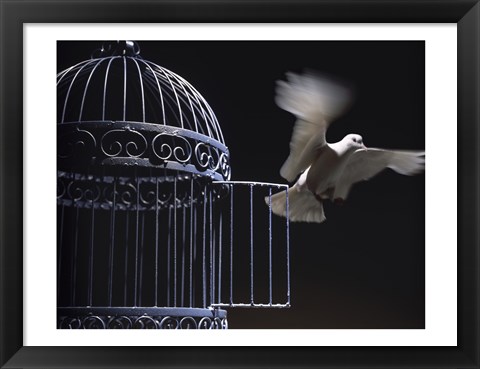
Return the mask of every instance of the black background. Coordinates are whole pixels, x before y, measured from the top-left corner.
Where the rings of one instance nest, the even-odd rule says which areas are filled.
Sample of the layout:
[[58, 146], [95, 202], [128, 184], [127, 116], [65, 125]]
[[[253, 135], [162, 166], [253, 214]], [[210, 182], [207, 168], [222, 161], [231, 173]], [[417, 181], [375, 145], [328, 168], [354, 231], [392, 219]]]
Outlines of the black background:
[[[423, 42], [215, 42], [149, 42], [140, 42], [142, 57], [178, 73], [199, 90], [212, 107], [220, 123], [230, 153], [233, 179], [285, 183], [279, 174], [279, 169], [286, 158], [294, 117], [276, 106], [273, 99], [274, 83], [288, 71], [300, 72], [306, 67], [345, 79], [355, 86], [356, 98], [351, 110], [331, 126], [327, 134], [327, 141], [335, 143], [349, 133], [360, 133], [368, 147], [419, 149], [425, 148], [424, 99], [425, 62]], [[424, 175], [406, 177], [387, 170], [370, 181], [356, 185], [343, 208], [325, 203], [327, 221], [321, 224], [292, 223], [290, 231], [292, 284], [292, 308], [285, 310], [249, 310], [229, 309], [229, 327], [235, 328], [425, 328], [425, 186]], [[58, 42], [58, 72], [87, 58], [103, 42]]]

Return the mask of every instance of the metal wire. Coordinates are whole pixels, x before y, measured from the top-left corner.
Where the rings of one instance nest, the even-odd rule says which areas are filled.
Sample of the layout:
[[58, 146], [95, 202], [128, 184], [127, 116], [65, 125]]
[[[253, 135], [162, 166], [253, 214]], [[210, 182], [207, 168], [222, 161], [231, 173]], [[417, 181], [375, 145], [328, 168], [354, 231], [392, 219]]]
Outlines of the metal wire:
[[[167, 241], [167, 258], [166, 262], [167, 268], [167, 301], [167, 306], [170, 306], [171, 287], [171, 267], [170, 263], [171, 257], [171, 232], [168, 232]], [[168, 229], [172, 229], [172, 209], [170, 206], [168, 209]]]
[[110, 68], [112, 61], [116, 59], [116, 57], [112, 57], [114, 58], [110, 58], [109, 60], [105, 74], [104, 83], [103, 95], [102, 104], [102, 121], [106, 120], [105, 119], [106, 100], [107, 84]]
[[158, 202], [159, 196], [159, 179], [160, 178], [156, 177], [156, 190], [155, 213], [155, 262], [154, 269], [155, 267], [154, 282], [154, 306], [158, 306], [158, 288], [159, 270], [158, 266], [159, 260], [159, 200]]
[[142, 73], [140, 69], [139, 65], [136, 58], [129, 58], [135, 63], [138, 73], [139, 81], [140, 85], [140, 89], [142, 106], [142, 122], [145, 122], [145, 100], [143, 82]]
[[72, 88], [77, 77], [84, 68], [89, 65], [93, 63], [93, 61], [88, 62], [84, 63], [83, 64], [78, 70], [75, 74], [70, 84], [69, 85], [64, 101], [63, 110], [62, 114], [61, 123], [64, 123], [65, 116], [67, 105]]
[[97, 63], [95, 65], [92, 69], [90, 73], [84, 89], [82, 100], [80, 108], [80, 111], [78, 120], [80, 121], [82, 120], [82, 116], [85, 100], [87, 93], [88, 88], [90, 83], [91, 78], [96, 69], [104, 60], [104, 58]]
[[173, 252], [174, 254], [173, 259], [174, 273], [174, 277], [173, 294], [174, 292], [173, 306], [176, 307], [177, 305], [177, 178], [175, 175], [174, 180], [174, 189], [173, 206], [174, 222], [173, 235], [174, 239]]
[[214, 241], [213, 221], [212, 198], [212, 192], [210, 189], [209, 194], [209, 238], [210, 244], [209, 257], [210, 271], [209, 275], [210, 281], [209, 279], [210, 289], [209, 288], [210, 295], [210, 306], [214, 301], [214, 258], [215, 260], [214, 251], [214, 244], [213, 239]]
[[[138, 258], [139, 250], [139, 239], [140, 235], [139, 230], [140, 206], [139, 207], [140, 200], [140, 196], [136, 196], [136, 208], [135, 231], [135, 258], [134, 285], [133, 302], [133, 306], [137, 306], [138, 282], [138, 272], [139, 262]], [[136, 178], [136, 190], [138, 195], [140, 192], [139, 187], [140, 189], [140, 178], [138, 177], [137, 170], [135, 170]]]
[[185, 207], [182, 207], [182, 250], [181, 271], [181, 306], [185, 306], [185, 269], [186, 247], [186, 212]]
[[123, 121], [126, 121], [126, 113], [127, 89], [127, 59], [125, 58], [123, 58], [124, 72], [124, 76], [123, 95]]
[[223, 217], [221, 213], [220, 212], [219, 219], [219, 243], [218, 241], [219, 254], [218, 258], [219, 262], [218, 269], [218, 302], [220, 303], [222, 300], [221, 295], [222, 297], [222, 256], [223, 244], [222, 239], [223, 221]]
[[193, 203], [193, 186], [194, 180], [193, 182], [193, 178], [190, 182], [190, 200], [192, 203], [190, 207], [190, 251], [189, 258], [190, 262], [189, 271], [189, 284], [190, 288], [189, 293], [189, 302], [190, 302], [189, 306], [193, 308], [193, 295], [194, 291], [193, 284], [193, 266], [194, 262], [193, 258], [194, 238], [193, 234], [194, 224], [194, 210], [197, 207]]
[[233, 214], [234, 196], [233, 198], [234, 190], [233, 184], [229, 184], [230, 190], [230, 305], [233, 305], [233, 262], [234, 258], [233, 239], [234, 235], [233, 230], [234, 218]]
[[176, 90], [166, 69], [162, 68], [160, 68], [161, 71], [167, 80], [171, 87], [171, 91], [173, 92], [176, 102], [176, 107], [177, 105], [180, 119], [180, 124], [181, 128], [184, 128], [183, 115], [179, 98], [178, 94]]
[[144, 60], [140, 59], [140, 63], [141, 61], [151, 72], [154, 77], [156, 83], [157, 89], [159, 95], [159, 99], [162, 113], [162, 120], [164, 126], [166, 124], [165, 111], [164, 101], [162, 87], [161, 89], [160, 84], [157, 75], [153, 70], [149, 63], [145, 62]]
[[129, 213], [127, 210], [125, 213], [125, 240], [124, 273], [124, 295], [123, 306], [127, 306], [127, 299], [128, 277], [128, 263], [129, 241]]
[[[62, 269], [62, 256], [64, 244], [63, 238], [64, 228], [65, 210], [65, 206], [63, 203], [61, 206], [60, 223], [60, 225], [58, 243], [57, 248], [58, 246], [57, 265], [57, 286], [59, 286], [60, 286], [61, 277]], [[60, 296], [60, 288], [58, 287], [57, 290], [57, 301], [59, 300]]]
[[139, 274], [138, 281], [139, 279], [138, 290], [138, 305], [142, 307], [142, 298], [143, 276], [143, 270], [144, 252], [145, 230], [145, 214], [143, 211], [141, 214], [141, 240], [140, 245], [139, 264]]
[[268, 199], [269, 199], [268, 203], [270, 211], [269, 212], [269, 304], [272, 304], [272, 213], [271, 209], [272, 205], [272, 190], [270, 186], [269, 190]]
[[250, 274], [250, 278], [251, 304], [254, 305], [254, 252], [253, 229], [253, 186], [254, 185], [250, 184]]
[[[194, 237], [193, 256], [192, 275], [195, 271], [195, 267], [197, 260], [197, 237]], [[194, 224], [193, 228], [195, 231], [199, 228], [197, 227], [198, 223], [197, 204], [195, 204], [194, 207]], [[195, 290], [196, 285], [196, 281], [194, 278], [192, 281], [192, 306], [195, 306], [195, 296], [196, 288]]]
[[[94, 204], [95, 196], [92, 190], [91, 197], [91, 211], [90, 234], [90, 240], [89, 251], [88, 260], [89, 258], [88, 267], [88, 277], [87, 300], [87, 305], [92, 307], [93, 303], [92, 299], [93, 291], [93, 271], [94, 255], [95, 233], [95, 208]], [[93, 177], [92, 181], [94, 184], [95, 180]]]
[[207, 285], [206, 270], [206, 231], [205, 233], [206, 227], [206, 213], [207, 203], [206, 199], [207, 199], [206, 189], [204, 189], [203, 213], [203, 230], [202, 235], [203, 241], [202, 246], [203, 244], [202, 253], [202, 278], [203, 284], [202, 282], [203, 292], [203, 305], [204, 309], [207, 305], [206, 294]]
[[290, 237], [289, 220], [289, 202], [288, 187], [285, 191], [286, 195], [286, 231], [287, 255], [286, 259], [287, 269], [287, 305], [290, 306], [291, 291], [290, 278], [290, 245], [289, 241]]
[[71, 289], [72, 293], [71, 298], [71, 306], [75, 306], [76, 300], [76, 288], [77, 266], [77, 262], [76, 264], [78, 249], [78, 243], [79, 221], [79, 207], [76, 206], [76, 202], [74, 202], [75, 214], [75, 225], [73, 235], [74, 233], [74, 243], [73, 241], [74, 249], [71, 259], [71, 272], [72, 270], [71, 279]]
[[176, 80], [180, 86], [183, 92], [181, 95], [185, 96], [187, 98], [193, 118], [195, 128], [197, 129], [198, 125], [197, 122], [197, 118], [196, 116], [194, 107], [193, 107], [190, 95], [186, 90], [182, 82], [176, 74], [174, 74], [170, 73], [170, 76]]
[[116, 197], [116, 190], [117, 180], [115, 177], [114, 181], [113, 194], [113, 198], [111, 212], [110, 238], [110, 242], [109, 261], [108, 260], [109, 268], [108, 293], [109, 297], [108, 306], [112, 306], [113, 290], [113, 273], [114, 257], [115, 235], [115, 231]]

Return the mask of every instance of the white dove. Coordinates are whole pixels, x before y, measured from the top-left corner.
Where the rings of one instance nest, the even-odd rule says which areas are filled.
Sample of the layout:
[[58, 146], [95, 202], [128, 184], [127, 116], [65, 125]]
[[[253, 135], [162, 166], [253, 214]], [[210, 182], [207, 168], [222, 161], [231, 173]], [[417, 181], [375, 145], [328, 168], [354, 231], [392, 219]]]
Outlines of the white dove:
[[[301, 173], [296, 183], [288, 189], [289, 221], [322, 222], [326, 219], [322, 202], [327, 199], [340, 203], [346, 199], [352, 185], [357, 182], [369, 179], [386, 168], [390, 168], [403, 175], [413, 175], [424, 170], [425, 151], [389, 150], [365, 147], [362, 137], [357, 134], [348, 134], [341, 141], [334, 143], [327, 143], [325, 137], [328, 126], [332, 120], [344, 112], [351, 102], [351, 93], [349, 89], [337, 83], [310, 73], [300, 75], [287, 72], [287, 81], [277, 81], [275, 101], [279, 107], [295, 115], [297, 119], [290, 143], [290, 154], [280, 171], [282, 177], [291, 182]], [[278, 215], [287, 216], [286, 193], [283, 191], [265, 198], [267, 205], [271, 202], [272, 212]]]

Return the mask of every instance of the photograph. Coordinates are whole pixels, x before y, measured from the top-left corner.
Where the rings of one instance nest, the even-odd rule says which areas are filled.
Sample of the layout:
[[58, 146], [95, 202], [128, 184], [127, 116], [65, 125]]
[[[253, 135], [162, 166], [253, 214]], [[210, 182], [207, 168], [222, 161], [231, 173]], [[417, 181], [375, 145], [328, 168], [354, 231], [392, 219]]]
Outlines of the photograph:
[[317, 368], [479, 368], [479, 220], [480, 16], [479, 0], [383, 1], [351, 0], [166, 1], [22, 1], [0, 0], [0, 303], [0, 368]]
[[425, 149], [425, 41], [91, 41], [57, 41], [57, 329], [425, 329], [425, 175], [428, 159]]

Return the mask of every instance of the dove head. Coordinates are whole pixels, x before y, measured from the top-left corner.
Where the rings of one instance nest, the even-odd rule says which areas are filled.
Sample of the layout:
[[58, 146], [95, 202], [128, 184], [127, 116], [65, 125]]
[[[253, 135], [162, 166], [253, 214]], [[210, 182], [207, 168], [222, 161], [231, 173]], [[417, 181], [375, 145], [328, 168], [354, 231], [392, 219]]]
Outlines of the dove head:
[[357, 134], [349, 134], [342, 140], [346, 142], [348, 149], [351, 150], [366, 149], [365, 145], [363, 143], [363, 137]]

